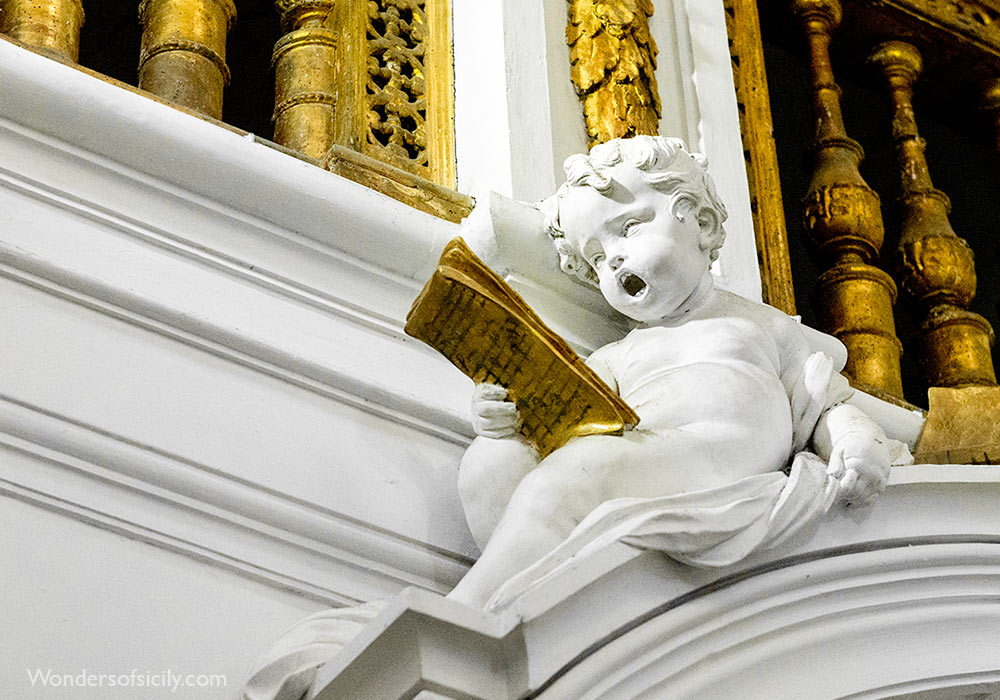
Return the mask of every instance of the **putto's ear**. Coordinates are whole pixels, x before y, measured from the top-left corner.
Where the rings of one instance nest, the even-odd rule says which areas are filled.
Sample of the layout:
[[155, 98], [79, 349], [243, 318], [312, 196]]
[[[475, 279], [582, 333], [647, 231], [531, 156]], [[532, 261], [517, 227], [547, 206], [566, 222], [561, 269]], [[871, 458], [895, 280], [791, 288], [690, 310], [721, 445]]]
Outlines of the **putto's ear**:
[[698, 214], [698, 221], [701, 232], [701, 244], [704, 249], [712, 246], [715, 237], [721, 222], [718, 213], [709, 207], [703, 207]]

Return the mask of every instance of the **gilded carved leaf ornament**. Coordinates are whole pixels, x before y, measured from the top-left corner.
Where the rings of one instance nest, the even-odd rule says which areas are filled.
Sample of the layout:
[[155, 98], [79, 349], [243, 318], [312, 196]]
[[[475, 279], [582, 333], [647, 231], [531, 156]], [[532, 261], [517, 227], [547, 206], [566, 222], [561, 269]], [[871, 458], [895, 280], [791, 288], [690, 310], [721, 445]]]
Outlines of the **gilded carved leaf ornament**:
[[570, 47], [571, 77], [584, 106], [584, 116], [591, 145], [615, 138], [644, 134], [655, 135], [658, 131], [660, 103], [654, 74], [657, 50], [655, 42], [650, 34], [648, 21], [653, 12], [652, 0], [570, 0], [566, 36]]

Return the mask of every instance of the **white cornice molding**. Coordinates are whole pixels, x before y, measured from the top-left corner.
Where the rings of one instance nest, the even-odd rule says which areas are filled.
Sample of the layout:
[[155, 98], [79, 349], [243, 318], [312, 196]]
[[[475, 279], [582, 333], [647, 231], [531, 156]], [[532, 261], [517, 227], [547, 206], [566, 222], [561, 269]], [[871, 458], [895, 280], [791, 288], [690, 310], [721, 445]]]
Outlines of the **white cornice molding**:
[[[381, 269], [419, 280], [429, 277], [442, 245], [455, 235], [456, 225], [419, 211], [324, 170], [272, 144], [264, 145], [257, 137], [181, 111], [22, 48], [0, 36], [0, 117], [59, 142], [70, 151], [95, 163], [108, 164], [128, 178], [140, 173], [198, 197], [321, 243]], [[351, 234], [338, 236], [332, 222]]]
[[[319, 243], [169, 187], [148, 181], [118, 167], [86, 160], [69, 147], [0, 120], [0, 135], [7, 151], [0, 161], [0, 196], [11, 216], [0, 243], [0, 274], [324, 395], [460, 445], [473, 437], [464, 405], [463, 383], [440, 358], [422, 348], [409, 353], [418, 372], [350, 372], [350, 356], [364, 343], [372, 357], [397, 358], [404, 343], [410, 350], [420, 347], [403, 335], [401, 317], [421, 286], [417, 281], [360, 261], [324, 243]], [[43, 232], [30, 214], [25, 226], [13, 225], [27, 205], [83, 223], [79, 233], [51, 221]], [[57, 171], [62, 179], [53, 183], [49, 176]], [[123, 267], [123, 257], [134, 269]]]
[[991, 543], [961, 542], [923, 544], [918, 537], [904, 546], [841, 552], [715, 584], [693, 596], [668, 602], [646, 618], [633, 620], [627, 633], [596, 645], [539, 694], [539, 698], [621, 699], [666, 694], [678, 700], [723, 697], [734, 687], [746, 698], [806, 697], [818, 699], [885, 698], [893, 691], [966, 688], [973, 693], [977, 685], [1000, 689], [1000, 662], [995, 631], [1000, 625], [997, 591], [1000, 584], [1000, 540]]
[[49, 510], [237, 572], [252, 578], [336, 606], [394, 594], [407, 585], [446, 593], [471, 565], [470, 560], [215, 470], [211, 468], [0, 395], [0, 492]]
[[[425, 214], [270, 146], [0, 40], [0, 253], [0, 279], [14, 304], [38, 305], [23, 314], [13, 305], [5, 309], [21, 334], [9, 335], [23, 372], [6, 380], [0, 405], [1, 493], [333, 605], [389, 595], [408, 585], [447, 591], [468, 567], [471, 547], [458, 504], [442, 492], [421, 500], [422, 490], [450, 482], [449, 473], [472, 433], [467, 413], [468, 381], [437, 354], [404, 335], [401, 320], [457, 226]], [[372, 443], [356, 454], [337, 454], [331, 438], [303, 436], [306, 444], [289, 444], [288, 464], [308, 453], [298, 477], [270, 479], [283, 466], [253, 455], [245, 463], [218, 450], [227, 441], [240, 441], [242, 424], [201, 440], [195, 424], [173, 431], [165, 448], [155, 423], [186, 406], [164, 403], [123, 382], [113, 390], [73, 381], [63, 391], [89, 392], [67, 403], [51, 392], [44, 364], [31, 365], [32, 343], [46, 345], [46, 362], [84, 362], [72, 340], [110, 348], [135, 337], [136, 374], [170, 383], [174, 358], [190, 383], [210, 356], [245, 369], [239, 385], [190, 387], [202, 412], [259, 394], [259, 387], [285, 386], [293, 414], [285, 422], [323, 411], [345, 431], [356, 423]], [[60, 348], [58, 323], [92, 318], [95, 338], [74, 337]], [[317, 479], [324, 494], [342, 482], [344, 497], [325, 510], [301, 486]], [[281, 444], [262, 422], [251, 440]], [[166, 364], [145, 349], [175, 353]], [[370, 489], [387, 488], [384, 506]], [[398, 507], [405, 494], [412, 500], [412, 511]], [[143, 417], [124, 426], [129, 410]]]
[[467, 417], [460, 412], [437, 406], [421, 397], [400, 392], [370, 376], [359, 376], [278, 343], [256, 341], [242, 329], [236, 329], [225, 323], [195, 317], [184, 307], [173, 307], [125, 288], [54, 265], [29, 253], [0, 243], [0, 276], [19, 282], [151, 332], [158, 334], [401, 425], [409, 427], [458, 445], [467, 445], [472, 436]]

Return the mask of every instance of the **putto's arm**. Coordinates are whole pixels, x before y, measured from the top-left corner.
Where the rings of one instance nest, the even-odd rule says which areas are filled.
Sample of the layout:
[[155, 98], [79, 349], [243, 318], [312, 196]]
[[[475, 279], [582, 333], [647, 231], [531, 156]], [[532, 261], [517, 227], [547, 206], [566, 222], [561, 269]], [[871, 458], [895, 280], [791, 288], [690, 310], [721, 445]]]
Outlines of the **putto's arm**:
[[494, 272], [503, 277], [513, 272], [541, 283], [559, 285], [572, 284], [559, 267], [558, 257], [550, 239], [544, 228], [543, 215], [538, 209], [528, 204], [491, 192], [479, 201], [471, 214], [464, 220], [459, 234], [478, 257], [486, 263]]
[[515, 403], [506, 400], [507, 392], [503, 387], [491, 384], [478, 384], [474, 389], [472, 399], [473, 426], [478, 436], [466, 451], [459, 466], [458, 489], [468, 526], [478, 546], [483, 548], [497, 525], [514, 491], [524, 475], [536, 467], [541, 458], [537, 450], [518, 431], [520, 419]]

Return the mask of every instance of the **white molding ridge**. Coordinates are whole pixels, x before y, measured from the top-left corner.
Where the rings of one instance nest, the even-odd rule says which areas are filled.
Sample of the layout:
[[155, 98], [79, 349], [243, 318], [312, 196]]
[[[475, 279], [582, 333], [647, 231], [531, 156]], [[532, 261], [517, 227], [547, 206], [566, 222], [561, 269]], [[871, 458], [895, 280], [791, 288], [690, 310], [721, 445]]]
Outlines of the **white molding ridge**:
[[[918, 538], [898, 547], [841, 552], [713, 583], [689, 596], [666, 602], [653, 615], [631, 621], [629, 630], [612, 641], [598, 643], [537, 694], [538, 698], [622, 699], [667, 693], [678, 700], [725, 696], [725, 689], [739, 687], [744, 698], [809, 697], [818, 700], [872, 695], [885, 686], [946, 679], [949, 684], [1000, 678], [995, 631], [1000, 620], [996, 593], [1000, 584], [1000, 540], [990, 543], [961, 542], [924, 544]], [[709, 659], [726, 660], [713, 666]]]
[[[234, 210], [330, 246], [377, 267], [389, 269], [407, 278], [424, 279], [432, 272], [437, 253], [454, 234], [455, 225], [419, 211], [351, 181], [328, 172], [276, 146], [262, 144], [253, 136], [165, 105], [22, 48], [0, 36], [0, 117], [70, 145], [92, 161], [113, 163], [177, 187]], [[339, 237], [332, 221], [352, 234]]]
[[[403, 335], [401, 319], [421, 286], [418, 281], [372, 265], [333, 248], [158, 183], [125, 169], [87, 161], [70, 148], [0, 120], [0, 135], [7, 153], [0, 160], [0, 204], [21, 213], [34, 206], [40, 215], [20, 214], [26, 225], [7, 224], [0, 247], [0, 274], [101, 312], [317, 392], [347, 404], [460, 445], [473, 437], [466, 411], [463, 381], [451, 374], [445, 361]], [[404, 346], [418, 371], [406, 373], [406, 383], [390, 385], [382, 373], [362, 373], [341, 369], [352, 364], [342, 356], [356, 353], [348, 338], [363, 339], [370, 352], [396, 357]], [[86, 237], [54, 222], [40, 228], [41, 212], [67, 217], [86, 231]], [[57, 170], [66, 181], [44, 185]], [[122, 259], [145, 273], [141, 276], [122, 267]], [[116, 211], [102, 202], [113, 197]], [[227, 307], [215, 302], [232, 299]]]
[[468, 559], [247, 482], [193, 462], [0, 396], [0, 492], [55, 512], [237, 572], [252, 578], [334, 606], [393, 595], [407, 585], [444, 593], [449, 590], [471, 564]]
[[27, 252], [0, 243], [0, 277], [5, 277], [155, 333], [396, 423], [459, 445], [467, 445], [473, 436], [468, 417], [459, 412], [440, 408], [390, 388], [369, 378], [354, 375], [278, 344], [259, 342], [227, 325], [194, 317], [187, 309], [167, 306], [156, 300], [52, 264]]

